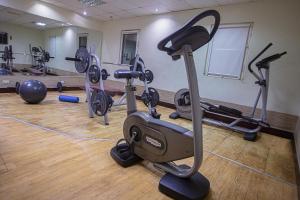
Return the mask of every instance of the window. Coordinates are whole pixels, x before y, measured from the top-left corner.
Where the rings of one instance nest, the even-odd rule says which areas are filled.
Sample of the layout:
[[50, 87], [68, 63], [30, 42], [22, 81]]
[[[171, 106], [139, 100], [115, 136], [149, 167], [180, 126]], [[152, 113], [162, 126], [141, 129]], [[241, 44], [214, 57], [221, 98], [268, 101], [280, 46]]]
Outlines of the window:
[[206, 73], [208, 75], [240, 79], [241, 77], [246, 49], [248, 45], [248, 40], [251, 24], [240, 24], [236, 25], [222, 25], [219, 29], [209, 45], [208, 52], [207, 66]]
[[132, 31], [122, 31], [121, 38], [122, 43], [121, 46], [121, 63], [124, 64], [129, 64], [131, 59], [133, 59], [135, 56], [137, 51], [138, 37], [138, 31], [136, 30]]
[[0, 44], [2, 44], [7, 45], [8, 43], [8, 33], [4, 32], [0, 32]]
[[78, 37], [79, 44], [79, 48], [87, 48], [87, 44], [88, 38], [87, 34], [80, 34]]

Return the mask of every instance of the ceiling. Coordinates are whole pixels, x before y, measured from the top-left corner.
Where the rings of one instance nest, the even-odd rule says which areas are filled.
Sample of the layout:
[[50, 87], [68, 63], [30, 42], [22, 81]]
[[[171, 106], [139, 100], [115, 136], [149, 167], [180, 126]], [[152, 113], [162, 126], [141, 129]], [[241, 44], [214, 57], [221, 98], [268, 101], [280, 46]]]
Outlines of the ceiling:
[[[17, 10], [1, 6], [0, 7], [0, 22], [5, 22], [20, 25], [31, 28], [39, 29], [44, 30], [44, 29], [53, 28], [57, 27], [62, 26], [62, 23], [58, 21], [53, 20], [30, 14]], [[36, 25], [35, 22], [41, 22], [47, 24], [45, 27], [39, 26]]]
[[71, 10], [82, 15], [83, 15], [83, 11], [87, 11], [87, 16], [103, 21], [106, 21], [114, 19], [128, 18], [146, 15], [150, 15], [154, 14], [193, 9], [200, 8], [232, 4], [250, 2], [256, 0], [103, 0], [107, 3], [96, 7], [89, 7], [87, 8], [81, 4], [78, 0], [40, 0], [48, 3], [53, 4], [59, 7]]

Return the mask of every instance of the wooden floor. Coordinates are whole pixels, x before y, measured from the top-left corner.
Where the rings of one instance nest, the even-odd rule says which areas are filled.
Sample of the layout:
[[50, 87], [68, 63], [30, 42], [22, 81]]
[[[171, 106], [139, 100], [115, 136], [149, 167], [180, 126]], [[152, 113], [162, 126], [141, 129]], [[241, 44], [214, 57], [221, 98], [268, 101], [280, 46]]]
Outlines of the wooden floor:
[[[67, 94], [81, 96], [81, 104], [62, 103], [57, 100], [59, 94], [55, 92], [49, 93], [45, 101], [39, 105], [26, 105], [17, 94], [0, 94], [0, 200], [25, 199], [53, 200], [76, 199], [86, 200], [91, 199], [169, 199], [157, 190], [161, 173], [145, 169], [151, 164], [145, 163], [124, 169], [116, 164], [109, 155], [109, 151], [122, 136], [122, 124], [126, 115], [126, 107], [115, 108], [109, 113], [110, 125], [105, 127], [101, 118], [90, 119], [87, 115], [87, 108], [83, 91], [67, 92]], [[291, 141], [273, 136], [262, 134], [256, 143], [244, 141], [240, 134], [209, 126], [204, 126], [204, 161], [200, 171], [210, 180], [211, 186], [210, 194], [207, 199], [271, 199], [296, 199], [296, 189], [293, 154]], [[162, 119], [174, 122], [191, 129], [192, 125], [190, 121], [180, 120], [173, 121], [168, 118], [171, 109], [158, 107], [158, 111], [162, 114]], [[187, 159], [181, 162], [191, 163], [192, 159]], [[139, 102], [139, 109], [146, 108]]]

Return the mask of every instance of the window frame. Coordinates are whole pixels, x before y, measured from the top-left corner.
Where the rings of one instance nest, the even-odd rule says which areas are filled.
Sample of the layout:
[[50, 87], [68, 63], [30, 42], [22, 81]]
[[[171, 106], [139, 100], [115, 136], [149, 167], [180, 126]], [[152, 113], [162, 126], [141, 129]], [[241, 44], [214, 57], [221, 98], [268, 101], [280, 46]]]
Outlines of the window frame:
[[[241, 80], [244, 78], [245, 64], [246, 56], [248, 55], [249, 47], [250, 40], [252, 36], [253, 24], [253, 22], [244, 22], [242, 23], [237, 23], [225, 24], [221, 24], [219, 27], [219, 29], [232, 28], [240, 28], [247, 27], [249, 28], [248, 31], [246, 43], [244, 51], [243, 61], [242, 63], [241, 70], [238, 76], [237, 77], [229, 75], [219, 74], [210, 74], [209, 71], [210, 64], [212, 52], [212, 48], [214, 40], [214, 38], [209, 42], [207, 50], [205, 67], [204, 70], [204, 75], [210, 77], [214, 77], [226, 79]], [[210, 26], [213, 27], [213, 26], [214, 25]]]
[[8, 45], [9, 41], [9, 36], [7, 32], [4, 32], [0, 31], [1, 41], [0, 40], [0, 45]]
[[132, 34], [136, 33], [137, 35], [136, 45], [136, 49], [135, 56], [138, 52], [139, 46], [140, 29], [133, 29], [129, 30], [123, 30], [121, 31], [120, 42], [119, 60], [119, 63], [122, 64], [122, 60], [123, 48], [124, 35], [128, 34]]
[[88, 44], [89, 34], [87, 33], [77, 33], [77, 46], [78, 50], [80, 47], [80, 37], [86, 37], [87, 41], [86, 39], [86, 49], [88, 49]]

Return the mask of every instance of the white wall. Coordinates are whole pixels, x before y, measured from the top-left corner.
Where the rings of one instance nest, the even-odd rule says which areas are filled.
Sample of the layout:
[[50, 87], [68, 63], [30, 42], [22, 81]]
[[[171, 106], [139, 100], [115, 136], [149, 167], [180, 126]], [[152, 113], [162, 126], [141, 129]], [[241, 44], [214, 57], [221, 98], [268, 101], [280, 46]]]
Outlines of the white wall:
[[[287, 55], [272, 65], [270, 79], [270, 89], [268, 105], [269, 110], [297, 115], [300, 111], [300, 93], [298, 88], [300, 84], [300, 69], [299, 62], [300, 42], [299, 38], [300, 32], [300, 26], [296, 23], [300, 16], [299, 8], [300, 6], [300, 1], [296, 0], [267, 0], [256, 2], [218, 7], [214, 8], [220, 12], [222, 18], [221, 23], [225, 24], [230, 23], [253, 22], [254, 25], [250, 42], [250, 48], [246, 56], [245, 65], [268, 43], [273, 41], [274, 45], [267, 55], [275, 52], [288, 51]], [[157, 88], [172, 91], [176, 91], [183, 87], [187, 87], [187, 83], [184, 65], [182, 60], [174, 62], [165, 53], [158, 51], [157, 45], [160, 40], [180, 27], [188, 20], [195, 15], [203, 11], [201, 10], [192, 10], [161, 15], [151, 16], [105, 22], [103, 28], [103, 61], [119, 62], [120, 42], [121, 30], [140, 29], [139, 52], [146, 64], [155, 73], [155, 80], [152, 85]], [[222, 78], [203, 76], [204, 72], [207, 50], [207, 46], [195, 52], [195, 57], [198, 73], [198, 80], [200, 87], [200, 95], [203, 97], [243, 105], [251, 106], [255, 98], [257, 91], [257, 86], [253, 84], [254, 80], [252, 76], [245, 70], [242, 80], [222, 79]], [[205, 20], [202, 24], [209, 28], [213, 21]], [[116, 67], [110, 66], [106, 66], [112, 74]]]
[[[8, 41], [9, 45], [12, 45], [13, 51], [13, 52], [18, 53], [23, 53], [30, 54], [29, 43], [33, 46], [44, 46], [44, 39], [43, 32], [39, 30], [35, 29], [28, 28], [18, 25], [0, 22], [0, 31], [3, 32], [7, 32], [10, 38], [11, 35], [13, 39]], [[27, 55], [13, 54], [16, 59], [15, 58], [14, 63], [21, 64], [30, 64], [32, 63], [31, 56]], [[0, 50], [3, 50], [6, 45], [0, 45]]]
[[50, 60], [48, 66], [59, 69], [67, 71], [76, 72], [74, 65], [74, 62], [66, 61], [64, 57], [74, 57], [77, 50], [79, 46], [78, 39], [78, 34], [87, 33], [88, 37], [88, 49], [93, 48], [98, 56], [100, 56], [101, 50], [102, 33], [97, 31], [89, 30], [77, 27], [63, 27], [61, 28], [49, 29], [44, 32], [45, 49], [49, 51], [49, 45], [50, 47], [49, 38], [55, 36], [56, 38], [56, 45], [55, 55], [50, 55], [56, 58]]

